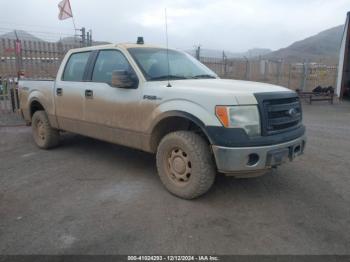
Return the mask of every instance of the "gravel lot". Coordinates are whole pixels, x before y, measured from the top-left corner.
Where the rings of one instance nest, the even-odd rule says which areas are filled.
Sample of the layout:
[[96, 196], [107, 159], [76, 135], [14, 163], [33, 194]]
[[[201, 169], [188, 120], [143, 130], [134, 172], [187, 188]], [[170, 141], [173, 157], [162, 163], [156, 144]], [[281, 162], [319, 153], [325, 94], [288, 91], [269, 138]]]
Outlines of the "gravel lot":
[[208, 194], [194, 201], [181, 200], [169, 194], [162, 186], [157, 176], [154, 156], [130, 149], [71, 134], [65, 134], [62, 138], [62, 145], [55, 150], [45, 151], [37, 149], [32, 140], [30, 127], [0, 127], [0, 254], [191, 254], [195, 253], [218, 254], [350, 254], [350, 120], [350, 102], [332, 106], [325, 104], [305, 105], [305, 123], [308, 129], [308, 143], [306, 153], [303, 157], [263, 177], [251, 179], [235, 179], [231, 177], [218, 176], [214, 186]]

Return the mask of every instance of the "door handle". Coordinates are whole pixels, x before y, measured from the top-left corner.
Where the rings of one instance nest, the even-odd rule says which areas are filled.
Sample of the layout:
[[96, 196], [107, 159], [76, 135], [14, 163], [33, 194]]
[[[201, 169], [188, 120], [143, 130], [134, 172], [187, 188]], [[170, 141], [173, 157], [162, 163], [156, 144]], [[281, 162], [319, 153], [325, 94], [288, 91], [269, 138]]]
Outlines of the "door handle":
[[56, 95], [58, 96], [62, 96], [63, 92], [63, 89], [61, 88], [56, 88]]
[[85, 97], [92, 98], [93, 96], [93, 90], [85, 90]]

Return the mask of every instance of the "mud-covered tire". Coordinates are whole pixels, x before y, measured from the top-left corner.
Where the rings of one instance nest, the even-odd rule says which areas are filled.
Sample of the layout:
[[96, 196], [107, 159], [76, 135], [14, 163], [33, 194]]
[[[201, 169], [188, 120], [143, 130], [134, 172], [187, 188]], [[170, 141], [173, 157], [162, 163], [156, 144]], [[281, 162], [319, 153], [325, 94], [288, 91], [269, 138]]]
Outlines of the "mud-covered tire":
[[49, 122], [47, 115], [44, 111], [36, 111], [33, 116], [31, 126], [32, 124], [32, 131], [34, 140], [36, 144], [39, 148], [45, 149], [49, 149], [54, 147], [58, 145], [59, 143], [59, 131], [56, 129], [52, 128]]
[[214, 182], [216, 174], [216, 169], [210, 147], [206, 141], [201, 136], [189, 131], [178, 131], [166, 135], [161, 141], [158, 147], [156, 157], [158, 173], [163, 184], [172, 194], [184, 199], [194, 199], [204, 194], [210, 189]]

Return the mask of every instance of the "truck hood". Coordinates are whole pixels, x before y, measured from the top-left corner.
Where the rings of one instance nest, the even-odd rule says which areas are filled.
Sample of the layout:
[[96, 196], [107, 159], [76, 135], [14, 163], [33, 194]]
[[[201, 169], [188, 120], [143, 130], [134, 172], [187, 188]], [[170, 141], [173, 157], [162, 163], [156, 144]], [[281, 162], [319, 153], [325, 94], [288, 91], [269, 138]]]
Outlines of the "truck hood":
[[194, 79], [192, 80], [182, 80], [170, 81], [173, 89], [176, 89], [184, 93], [189, 92], [193, 93], [206, 94], [214, 96], [219, 96], [217, 95], [225, 96], [232, 95], [236, 100], [237, 104], [253, 104], [257, 103], [254, 95], [255, 93], [278, 92], [294, 92], [284, 87], [263, 83], [238, 80], [216, 79]]
[[233, 93], [246, 94], [250, 94], [268, 92], [290, 92], [291, 90], [280, 86], [269, 84], [257, 82], [253, 82], [240, 80], [218, 79], [195, 79], [191, 80], [182, 80], [170, 81], [172, 86], [176, 88], [198, 88], [204, 91], [226, 92]]

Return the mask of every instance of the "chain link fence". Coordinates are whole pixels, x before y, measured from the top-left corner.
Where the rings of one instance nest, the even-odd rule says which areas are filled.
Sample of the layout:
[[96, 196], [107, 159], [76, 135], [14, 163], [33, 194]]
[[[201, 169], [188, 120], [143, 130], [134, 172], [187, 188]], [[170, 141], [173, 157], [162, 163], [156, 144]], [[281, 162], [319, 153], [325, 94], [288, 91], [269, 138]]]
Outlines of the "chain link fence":
[[[7, 117], [17, 119], [15, 112], [19, 107], [17, 85], [18, 77], [23, 76], [29, 78], [44, 79], [55, 78], [62, 59], [68, 50], [74, 48], [79, 47], [80, 43], [72, 44], [64, 44], [60, 42], [53, 43], [36, 41], [5, 39], [0, 39], [0, 83], [0, 110], [1, 122]], [[200, 57], [199, 60], [210, 68], [223, 78], [254, 81], [274, 84], [284, 86], [292, 90], [311, 91], [317, 86], [327, 87], [331, 86], [336, 87], [337, 71], [337, 66], [314, 63], [286, 63], [282, 60], [252, 59], [229, 59], [225, 57], [221, 58]]]
[[0, 76], [4, 78], [15, 77], [22, 75], [29, 78], [54, 78], [60, 65], [61, 61], [68, 50], [75, 48], [80, 47], [80, 43], [72, 44], [64, 44], [60, 42], [53, 43], [40, 41], [19, 40], [7, 39], [2, 38], [0, 41]]
[[200, 57], [199, 60], [223, 78], [254, 81], [268, 83], [284, 86], [293, 90], [311, 91], [318, 86], [327, 87], [331, 86], [336, 87], [337, 70], [337, 66], [314, 63], [285, 63], [281, 60], [279, 61], [275, 61], [263, 59], [235, 59]]
[[18, 112], [19, 106], [20, 108], [19, 100], [18, 87], [16, 81], [13, 79], [4, 79], [6, 80], [1, 80], [0, 85], [0, 126], [16, 125], [23, 124], [22, 118]]

